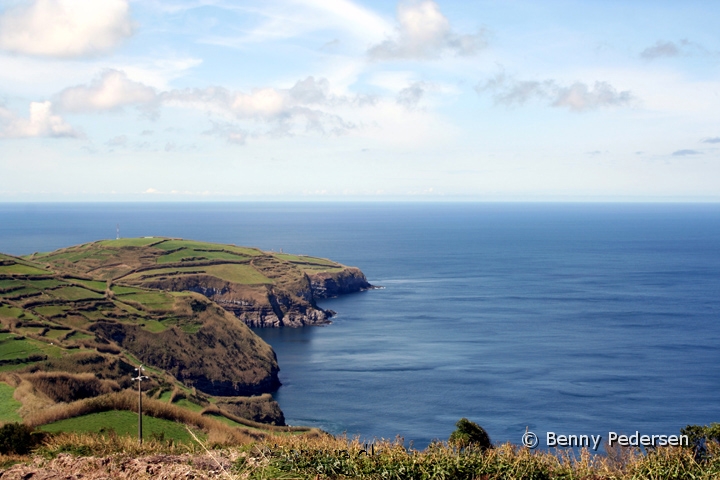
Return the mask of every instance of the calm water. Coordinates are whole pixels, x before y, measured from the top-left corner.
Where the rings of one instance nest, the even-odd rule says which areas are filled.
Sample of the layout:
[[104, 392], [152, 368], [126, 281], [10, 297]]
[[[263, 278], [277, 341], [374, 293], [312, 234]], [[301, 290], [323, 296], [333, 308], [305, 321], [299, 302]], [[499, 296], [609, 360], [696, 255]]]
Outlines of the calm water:
[[290, 424], [313, 424], [335, 433], [390, 438], [399, 435], [421, 447], [435, 438], [446, 439], [459, 417], [467, 417], [486, 427], [494, 441], [519, 441], [527, 425], [544, 439], [544, 433], [604, 435], [609, 431], [674, 435], [685, 424], [720, 422], [720, 205], [388, 204], [74, 204], [0, 205], [0, 252], [25, 254], [113, 236], [118, 222], [123, 236], [163, 235], [231, 243], [326, 257], [361, 268], [372, 283], [386, 288], [325, 301], [320, 305], [340, 312], [332, 325], [325, 327], [256, 331], [277, 350], [283, 385], [276, 395]]

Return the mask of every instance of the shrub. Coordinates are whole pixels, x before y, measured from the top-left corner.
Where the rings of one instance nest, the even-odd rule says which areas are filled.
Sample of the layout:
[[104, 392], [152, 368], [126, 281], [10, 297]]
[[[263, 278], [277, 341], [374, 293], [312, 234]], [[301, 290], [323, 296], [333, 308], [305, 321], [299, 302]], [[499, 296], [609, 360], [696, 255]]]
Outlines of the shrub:
[[30, 449], [39, 443], [42, 438], [41, 434], [34, 433], [32, 428], [22, 424], [16, 423], [9, 423], [0, 427], [0, 453], [5, 454], [18, 454], [23, 455], [29, 453]]
[[482, 427], [471, 421], [465, 418], [461, 418], [456, 424], [456, 430], [452, 432], [449, 438], [449, 443], [458, 448], [476, 447], [483, 450], [492, 448], [492, 442], [487, 432]]

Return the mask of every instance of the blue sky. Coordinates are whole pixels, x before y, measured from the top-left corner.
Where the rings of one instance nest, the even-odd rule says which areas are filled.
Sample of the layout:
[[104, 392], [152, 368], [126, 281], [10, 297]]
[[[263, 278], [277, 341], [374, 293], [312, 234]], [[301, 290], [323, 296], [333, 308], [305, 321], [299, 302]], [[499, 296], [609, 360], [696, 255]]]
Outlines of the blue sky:
[[720, 199], [720, 37], [717, 32], [720, 3], [701, 1], [415, 1], [287, 0], [249, 1], [6, 0], [0, 3], [0, 201], [307, 200], [713, 201]]

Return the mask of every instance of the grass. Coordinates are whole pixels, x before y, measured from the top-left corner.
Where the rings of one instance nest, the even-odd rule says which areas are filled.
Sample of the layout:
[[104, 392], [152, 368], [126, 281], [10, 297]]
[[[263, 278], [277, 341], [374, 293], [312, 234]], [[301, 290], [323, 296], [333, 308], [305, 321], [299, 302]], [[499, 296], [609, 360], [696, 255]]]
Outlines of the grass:
[[294, 263], [314, 265], [328, 267], [340, 267], [339, 264], [330, 260], [316, 257], [294, 255], [290, 254], [279, 254], [275, 253], [277, 254], [272, 254], [277, 258]]
[[171, 390], [164, 390], [158, 398], [159, 401], [168, 402], [169, 402], [173, 395], [173, 391]]
[[194, 403], [184, 398], [181, 399], [174, 402], [173, 403], [173, 404], [183, 408], [185, 408], [191, 411], [195, 412], [199, 412], [203, 410], [205, 408], [200, 405]]
[[141, 247], [153, 244], [158, 242], [162, 240], [161, 238], [155, 238], [151, 237], [149, 238], [124, 238], [113, 240], [105, 240], [96, 242], [91, 246], [97, 246], [114, 248], [135, 247]]
[[19, 337], [12, 337], [14, 338], [3, 341], [0, 345], [0, 360], [10, 360], [27, 358], [31, 355], [45, 353], [41, 347], [42, 342], [29, 339], [16, 339]]
[[[123, 410], [113, 410], [109, 411], [93, 413], [63, 420], [41, 426], [40, 430], [48, 432], [108, 433], [112, 431], [119, 435], [130, 435], [137, 438], [138, 422], [137, 413]], [[169, 420], [143, 415], [143, 439], [149, 439], [155, 436], [161, 436], [166, 440], [171, 439], [178, 442], [190, 443], [192, 438], [183, 424]], [[196, 432], [202, 439], [207, 438], [203, 433]]]
[[22, 406], [22, 404], [13, 398], [13, 396], [15, 389], [6, 383], [0, 382], [0, 422], [21, 422], [22, 419], [17, 412]]
[[104, 292], [106, 288], [106, 282], [102, 281], [90, 280], [74, 278], [68, 279], [73, 283], [79, 284], [89, 289]]
[[142, 327], [143, 329], [152, 333], [159, 333], [165, 331], [168, 327], [160, 321], [147, 319], [142, 322], [143, 326]]
[[234, 245], [220, 244], [188, 240], [170, 239], [153, 246], [156, 248], [164, 250], [173, 250], [183, 248], [183, 249], [216, 251], [225, 250], [237, 254], [247, 256], [255, 256], [263, 254], [260, 251], [254, 248], [240, 247]]
[[46, 270], [28, 265], [17, 263], [9, 265], [0, 265], [0, 274], [32, 275], [45, 275], [49, 272]]
[[24, 313], [22, 309], [15, 307], [10, 305], [0, 304], [0, 317], [20, 318], [23, 313]]
[[252, 285], [265, 284], [273, 284], [273, 281], [256, 270], [252, 266], [243, 264], [226, 264], [222, 265], [215, 265], [204, 268], [207, 274], [235, 283]]
[[50, 317], [61, 315], [71, 309], [71, 306], [53, 305], [46, 305], [42, 306], [34, 307], [34, 311], [40, 315]]
[[112, 285], [111, 289], [116, 295], [120, 295], [132, 293], [140, 293], [146, 291], [144, 290], [139, 288], [119, 285]]
[[132, 293], [121, 295], [117, 298], [122, 301], [130, 301], [139, 303], [154, 310], [171, 310], [174, 304], [174, 298], [166, 293], [158, 291], [155, 292], [151, 291], [143, 291], [139, 293]]
[[192, 258], [196, 260], [215, 260], [217, 259], [234, 261], [247, 259], [247, 256], [235, 253], [222, 251], [203, 251], [192, 249], [182, 249], [157, 258], [157, 264], [175, 263], [183, 261], [183, 259], [188, 259]]
[[38, 280], [26, 280], [25, 283], [27, 285], [41, 290], [58, 287], [63, 285], [67, 285], [67, 283], [56, 279], [42, 279]]
[[82, 287], [72, 286], [68, 287], [63, 287], [49, 292], [49, 294], [56, 298], [70, 301], [87, 300], [95, 300], [104, 298], [104, 295], [92, 291]]

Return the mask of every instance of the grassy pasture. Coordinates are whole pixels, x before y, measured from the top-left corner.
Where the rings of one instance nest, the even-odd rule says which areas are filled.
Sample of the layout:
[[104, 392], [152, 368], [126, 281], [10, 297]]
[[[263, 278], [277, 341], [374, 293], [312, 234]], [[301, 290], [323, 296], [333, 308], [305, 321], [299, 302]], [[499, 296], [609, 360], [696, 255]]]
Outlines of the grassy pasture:
[[182, 249], [156, 258], [158, 264], [175, 263], [180, 262], [184, 259], [189, 258], [204, 260], [214, 260], [218, 259], [235, 261], [240, 260], [244, 260], [248, 258], [247, 256], [229, 252], [221, 251], [203, 251], [191, 249]]
[[21, 422], [22, 418], [18, 415], [17, 411], [23, 405], [12, 397], [13, 396], [15, 389], [6, 383], [0, 382], [0, 422]]
[[152, 247], [164, 250], [173, 250], [183, 248], [183, 249], [216, 251], [225, 250], [239, 255], [248, 256], [254, 256], [261, 255], [262, 252], [254, 248], [240, 247], [233, 245], [211, 243], [188, 240], [173, 239], [169, 239]]
[[48, 274], [48, 271], [40, 268], [28, 265], [17, 263], [9, 265], [0, 265], [0, 274], [30, 275], [39, 275]]
[[72, 286], [67, 287], [63, 287], [47, 292], [52, 296], [56, 298], [69, 301], [88, 300], [95, 300], [104, 298], [104, 295], [92, 291], [82, 287]]
[[97, 246], [114, 248], [135, 247], [141, 247], [150, 245], [162, 241], [162, 238], [150, 237], [144, 238], [124, 238], [112, 240], [102, 240], [90, 245], [95, 248]]
[[40, 344], [43, 343], [30, 339], [20, 339], [16, 336], [8, 338], [0, 343], [0, 360], [9, 360], [26, 358], [34, 354], [44, 354]]
[[105, 291], [106, 287], [106, 282], [102, 281], [90, 280], [74, 278], [70, 278], [69, 281], [73, 283], [78, 284], [89, 289], [99, 291]]
[[130, 293], [118, 296], [120, 301], [130, 301], [137, 302], [153, 310], [172, 310], [174, 303], [174, 298], [166, 293], [159, 291], [143, 291], [140, 293]]
[[272, 284], [275, 282], [259, 272], [249, 265], [241, 264], [226, 264], [222, 265], [215, 265], [204, 268], [208, 274], [234, 283], [251, 285], [266, 284]]
[[42, 306], [34, 307], [34, 311], [40, 315], [47, 317], [51, 317], [61, 315], [72, 309], [72, 306], [56, 305], [44, 305]]
[[23, 310], [19, 308], [4, 304], [0, 304], [0, 317], [19, 318], [24, 314]]
[[131, 293], [138, 293], [146, 291], [144, 290], [139, 288], [119, 285], [112, 285], [111, 290], [117, 295], [121, 295]]
[[46, 279], [28, 280], [23, 283], [28, 286], [36, 288], [41, 290], [55, 288], [63, 285], [67, 285], [67, 282], [60, 281], [56, 279], [52, 278], [50, 279]]
[[[100, 412], [62, 420], [39, 427], [42, 431], [54, 432], [108, 433], [112, 431], [119, 435], [132, 435], [137, 436], [138, 418], [137, 413], [123, 410], [113, 410], [104, 412]], [[183, 424], [168, 420], [143, 415], [143, 439], [149, 439], [154, 435], [158, 436], [162, 435], [166, 439], [172, 439], [177, 442], [190, 443], [192, 438], [186, 430]], [[195, 432], [201, 439], [206, 437], [200, 432]]]
[[200, 405], [194, 403], [184, 398], [181, 399], [174, 402], [173, 403], [173, 404], [183, 408], [185, 408], [191, 411], [195, 412], [199, 412], [203, 410], [205, 408]]

